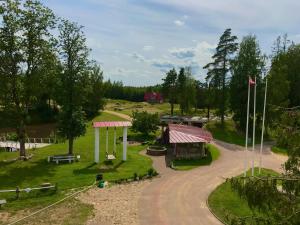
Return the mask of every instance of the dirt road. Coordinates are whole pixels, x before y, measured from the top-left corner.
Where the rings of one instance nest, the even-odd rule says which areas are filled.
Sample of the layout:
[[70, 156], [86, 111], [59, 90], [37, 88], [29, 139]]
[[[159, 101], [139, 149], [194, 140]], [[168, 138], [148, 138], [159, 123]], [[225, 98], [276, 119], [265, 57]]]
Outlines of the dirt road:
[[[232, 177], [243, 172], [244, 152], [234, 148], [230, 148], [219, 141], [218, 144], [215, 143], [221, 151], [221, 157], [211, 165], [200, 167], [190, 171], [175, 171], [165, 167], [164, 157], [153, 157], [154, 166], [162, 176], [144, 187], [139, 202], [139, 223], [143, 225], [165, 225], [169, 224], [176, 225], [190, 224], [197, 225], [217, 225], [222, 224], [212, 215], [207, 207], [206, 202], [210, 193], [228, 177]], [[263, 155], [263, 167], [272, 169], [276, 171], [281, 171], [281, 164], [287, 159], [273, 154], [266, 148]], [[256, 165], [258, 165], [258, 155], [255, 155]], [[250, 158], [251, 153], [247, 154]]]

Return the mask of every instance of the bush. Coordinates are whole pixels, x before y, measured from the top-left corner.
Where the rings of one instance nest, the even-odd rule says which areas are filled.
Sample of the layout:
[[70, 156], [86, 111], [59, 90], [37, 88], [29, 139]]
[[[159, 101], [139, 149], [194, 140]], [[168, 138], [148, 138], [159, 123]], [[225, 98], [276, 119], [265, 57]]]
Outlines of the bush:
[[132, 130], [136, 132], [140, 132], [146, 135], [150, 135], [148, 134], [153, 133], [158, 129], [159, 121], [160, 123], [158, 113], [152, 114], [145, 111], [141, 112], [135, 111], [134, 110], [132, 114], [133, 116]]
[[150, 168], [147, 173], [148, 177], [153, 177], [158, 175], [157, 171], [152, 168]]
[[138, 174], [136, 173], [135, 172], [133, 177], [134, 181], [140, 180], [139, 179]]

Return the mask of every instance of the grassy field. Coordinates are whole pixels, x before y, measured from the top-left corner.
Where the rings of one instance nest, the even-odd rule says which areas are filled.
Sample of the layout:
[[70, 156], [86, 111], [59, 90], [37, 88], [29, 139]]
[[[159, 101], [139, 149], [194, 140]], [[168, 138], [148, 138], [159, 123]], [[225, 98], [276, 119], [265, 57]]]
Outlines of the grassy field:
[[[239, 197], [238, 193], [231, 189], [231, 186], [229, 182], [225, 182], [217, 187], [210, 195], [208, 199], [208, 203], [214, 214], [218, 216], [222, 221], [226, 222], [226, 214], [230, 214], [239, 217], [243, 217], [255, 215], [266, 216], [259, 211], [250, 209], [246, 200]], [[271, 175], [278, 175], [277, 173], [271, 170], [267, 169], [262, 169], [262, 176]], [[258, 175], [258, 168], [255, 168], [255, 174]], [[252, 172], [249, 170], [248, 175]]]
[[211, 132], [212, 132], [214, 138], [225, 142], [239, 145], [243, 146], [245, 143], [245, 138], [244, 134], [240, 133], [237, 129], [234, 122], [231, 120], [226, 120], [223, 127], [219, 121], [210, 121], [206, 126], [207, 129]]
[[[226, 120], [223, 127], [219, 121], [210, 121], [207, 125], [206, 123], [205, 128], [211, 132], [215, 140], [216, 139], [225, 142], [242, 146], [246, 145], [245, 144], [245, 134], [237, 129], [237, 128], [233, 120]], [[261, 143], [260, 142], [260, 133], [257, 133], [258, 136], [256, 137], [255, 142], [257, 144]], [[247, 144], [251, 145], [251, 141]], [[252, 133], [251, 136], [252, 138]]]
[[[139, 151], [143, 150], [146, 146], [128, 146], [128, 160], [125, 162], [122, 161], [122, 143], [117, 144], [117, 159], [110, 163], [105, 163], [105, 132], [102, 128], [100, 131], [100, 164], [94, 164], [94, 130], [92, 127], [92, 122], [89, 122], [85, 136], [78, 138], [74, 144], [74, 153], [81, 156], [80, 162], [72, 163], [62, 163], [58, 165], [54, 163], [47, 163], [47, 156], [67, 153], [67, 143], [56, 144], [44, 148], [29, 151], [34, 157], [28, 161], [3, 162], [3, 160], [17, 157], [17, 153], [10, 153], [0, 152], [0, 190], [9, 189], [14, 189], [18, 186], [21, 188], [34, 187], [39, 186], [42, 182], [58, 183], [58, 193], [42, 193], [32, 192], [28, 194], [22, 192], [19, 200], [15, 200], [15, 194], [0, 194], [0, 199], [7, 199], [8, 202], [4, 209], [15, 210], [33, 207], [38, 205], [40, 206], [48, 204], [60, 198], [72, 188], [76, 188], [92, 184], [95, 179], [95, 175], [103, 172], [105, 180], [112, 181], [120, 179], [133, 177], [133, 174], [143, 175], [147, 173], [148, 169], [152, 167], [152, 160], [139, 154]], [[101, 121], [123, 120], [115, 116], [104, 113], [94, 120]], [[113, 130], [110, 129], [109, 151], [112, 151], [113, 139]], [[122, 136], [122, 129], [117, 129], [117, 137]]]
[[287, 149], [275, 146], [272, 146], [271, 151], [278, 154], [287, 155]]
[[[117, 111], [124, 114], [131, 116], [132, 115], [132, 111], [136, 110], [141, 111], [146, 111], [150, 113], [166, 114], [170, 114], [170, 110], [171, 108], [169, 103], [156, 104], [152, 104], [145, 102], [132, 102], [124, 100], [116, 100], [110, 99], [107, 104], [105, 108], [106, 110]], [[206, 110], [197, 110], [196, 112], [194, 111], [190, 114], [193, 115], [201, 115], [206, 116], [205, 111]], [[180, 109], [178, 104], [175, 104], [174, 109], [174, 114], [176, 115], [180, 115]]]
[[214, 161], [218, 159], [220, 155], [220, 153], [219, 149], [215, 146], [211, 144], [208, 144], [209, 152], [208, 151], [208, 156], [202, 159], [192, 160], [174, 160], [173, 163], [172, 168], [176, 170], [188, 170], [193, 169], [200, 166], [209, 165]]

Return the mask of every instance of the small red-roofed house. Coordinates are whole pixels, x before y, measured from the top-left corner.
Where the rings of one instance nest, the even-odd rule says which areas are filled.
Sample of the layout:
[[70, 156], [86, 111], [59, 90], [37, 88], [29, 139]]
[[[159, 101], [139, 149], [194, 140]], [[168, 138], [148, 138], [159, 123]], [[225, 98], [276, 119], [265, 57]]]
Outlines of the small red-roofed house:
[[144, 96], [144, 100], [149, 103], [163, 103], [163, 98], [161, 94], [157, 92], [146, 92]]

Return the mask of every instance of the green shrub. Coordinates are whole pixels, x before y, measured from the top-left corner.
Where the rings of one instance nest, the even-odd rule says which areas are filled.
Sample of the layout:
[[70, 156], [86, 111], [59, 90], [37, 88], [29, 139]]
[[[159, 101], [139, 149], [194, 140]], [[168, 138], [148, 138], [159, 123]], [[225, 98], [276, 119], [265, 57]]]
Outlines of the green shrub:
[[148, 134], [153, 133], [160, 127], [158, 127], [159, 123], [160, 123], [158, 113], [152, 114], [145, 111], [141, 112], [135, 111], [133, 111], [132, 115], [133, 119], [132, 126], [132, 130], [136, 132], [140, 132], [146, 135], [150, 135]]

